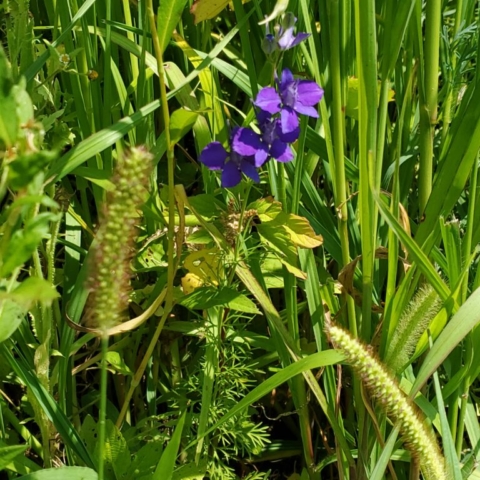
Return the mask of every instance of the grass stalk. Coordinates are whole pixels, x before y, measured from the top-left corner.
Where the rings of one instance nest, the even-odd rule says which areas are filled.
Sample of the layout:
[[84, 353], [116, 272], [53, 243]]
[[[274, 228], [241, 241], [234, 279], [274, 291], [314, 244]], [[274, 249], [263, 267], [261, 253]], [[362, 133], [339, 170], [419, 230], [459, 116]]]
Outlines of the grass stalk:
[[424, 95], [422, 96], [423, 103], [420, 107], [420, 160], [419, 183], [419, 212], [421, 216], [425, 210], [432, 188], [434, 150], [433, 143], [434, 139], [435, 127], [437, 122], [438, 86], [441, 27], [442, 4], [441, 0], [427, 0], [425, 16], [424, 73], [423, 86]]
[[102, 358], [101, 363], [100, 394], [98, 439], [99, 451], [98, 462], [98, 480], [104, 480], [105, 476], [105, 448], [106, 426], [107, 387], [108, 378], [107, 373], [107, 359], [109, 337], [105, 333], [101, 338], [101, 348]]

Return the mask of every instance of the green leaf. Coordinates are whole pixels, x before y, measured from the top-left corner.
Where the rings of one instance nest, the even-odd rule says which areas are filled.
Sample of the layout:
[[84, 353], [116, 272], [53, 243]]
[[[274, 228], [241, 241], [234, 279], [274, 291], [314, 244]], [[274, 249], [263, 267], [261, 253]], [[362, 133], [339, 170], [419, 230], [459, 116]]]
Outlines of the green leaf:
[[115, 184], [111, 180], [111, 174], [105, 171], [90, 167], [78, 167], [71, 173], [75, 175], [82, 177], [99, 186], [107, 191], [113, 191], [115, 188]]
[[205, 194], [199, 194], [188, 199], [190, 204], [205, 220], [209, 220], [214, 217], [218, 217], [219, 215], [225, 208], [224, 204], [218, 201], [213, 195]]
[[179, 303], [187, 308], [195, 310], [196, 309], [205, 310], [217, 306], [222, 306], [236, 311], [256, 314], [260, 313], [253, 301], [244, 295], [231, 288], [226, 287], [219, 289], [207, 286], [198, 288], [192, 293], [180, 299]]
[[176, 25], [179, 21], [183, 10], [188, 0], [162, 0], [158, 9], [157, 20], [157, 26], [158, 38], [160, 46], [160, 51], [164, 52], [171, 38]]
[[174, 144], [178, 143], [193, 126], [198, 118], [198, 113], [187, 110], [183, 108], [175, 110], [171, 116], [170, 126], [171, 142]]
[[16, 141], [19, 127], [17, 116], [11, 113], [16, 111], [16, 104], [15, 97], [12, 92], [13, 82], [10, 67], [4, 51], [0, 44], [0, 142], [3, 142], [6, 146], [8, 148], [12, 147]]
[[183, 465], [179, 468], [173, 473], [172, 480], [203, 480], [205, 476], [207, 468], [207, 460], [205, 459], [200, 461], [198, 465], [194, 462]]
[[176, 459], [180, 445], [184, 425], [187, 411], [185, 411], [179, 420], [174, 433], [161, 457], [153, 476], [152, 474], [151, 480], [171, 480], [173, 475]]
[[156, 467], [157, 459], [161, 457], [163, 450], [163, 440], [154, 440], [149, 442], [138, 450], [134, 456], [130, 467], [126, 475], [126, 479], [139, 480], [150, 480]]
[[3, 471], [15, 458], [23, 453], [28, 447], [24, 445], [15, 445], [13, 446], [6, 446], [0, 448], [0, 471]]
[[89, 480], [98, 480], [98, 476], [96, 472], [90, 468], [80, 467], [64, 467], [60, 468], [55, 468], [47, 469], [36, 472], [21, 477], [17, 480]]
[[0, 303], [0, 343], [8, 339], [16, 330], [20, 325], [23, 319], [26, 312], [22, 307], [15, 302], [8, 299], [6, 299]]
[[58, 155], [54, 152], [45, 150], [19, 155], [14, 161], [9, 164], [9, 179], [10, 187], [14, 190], [18, 190], [27, 186], [39, 172], [43, 171], [47, 166], [51, 164]]
[[275, 224], [275, 222], [266, 222], [256, 226], [262, 241], [270, 251], [274, 252], [285, 266], [289, 272], [302, 279], [306, 278], [306, 274], [297, 267], [298, 262], [297, 251], [293, 242], [289, 235]]
[[14, 269], [23, 265], [31, 256], [39, 244], [49, 231], [50, 222], [57, 219], [57, 216], [48, 212], [44, 212], [27, 221], [23, 229], [15, 231], [10, 240], [5, 253], [5, 260], [0, 269], [0, 277], [4, 277], [10, 274]]
[[27, 309], [35, 302], [39, 301], [49, 304], [56, 298], [60, 296], [52, 284], [43, 278], [35, 277], [30, 277], [25, 280], [14, 290], [7, 296]]
[[132, 371], [130, 369], [126, 364], [119, 352], [115, 351], [110, 351], [106, 354], [105, 358], [108, 364], [117, 372], [124, 375], [132, 375]]

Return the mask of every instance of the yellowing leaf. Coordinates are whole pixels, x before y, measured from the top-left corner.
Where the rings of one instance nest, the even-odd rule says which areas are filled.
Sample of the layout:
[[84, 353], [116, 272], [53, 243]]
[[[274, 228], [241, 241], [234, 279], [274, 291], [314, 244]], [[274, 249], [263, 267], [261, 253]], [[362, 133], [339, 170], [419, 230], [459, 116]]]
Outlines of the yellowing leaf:
[[323, 237], [316, 234], [306, 218], [291, 214], [290, 214], [284, 226], [285, 229], [290, 235], [292, 242], [299, 247], [306, 248], [314, 248], [320, 246], [323, 242]]
[[185, 295], [187, 295], [191, 293], [196, 289], [204, 285], [202, 279], [193, 273], [187, 273], [181, 280], [182, 288]]
[[194, 24], [210, 19], [214, 18], [226, 7], [230, 0], [195, 0], [190, 10], [194, 17]]
[[213, 248], [209, 249], [204, 249], [190, 253], [186, 258], [184, 262], [184, 267], [191, 273], [195, 274], [204, 284], [211, 285], [218, 285], [220, 279], [223, 275], [219, 260], [221, 255], [218, 248]]

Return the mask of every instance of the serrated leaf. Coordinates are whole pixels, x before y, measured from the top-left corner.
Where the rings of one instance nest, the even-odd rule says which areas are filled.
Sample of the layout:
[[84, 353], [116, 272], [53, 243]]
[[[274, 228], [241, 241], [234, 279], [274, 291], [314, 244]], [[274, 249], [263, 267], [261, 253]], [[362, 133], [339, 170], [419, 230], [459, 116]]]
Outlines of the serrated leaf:
[[198, 118], [198, 113], [184, 109], [185, 108], [181, 108], [174, 111], [171, 117], [170, 129], [171, 139], [171, 143], [174, 144], [178, 143], [193, 126]]

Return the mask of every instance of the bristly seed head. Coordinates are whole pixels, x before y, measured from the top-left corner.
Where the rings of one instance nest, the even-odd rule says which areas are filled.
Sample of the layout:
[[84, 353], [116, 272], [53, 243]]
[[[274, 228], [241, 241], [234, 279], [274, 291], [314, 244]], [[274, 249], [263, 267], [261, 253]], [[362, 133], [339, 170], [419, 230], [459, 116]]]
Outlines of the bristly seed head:
[[412, 454], [420, 457], [423, 474], [427, 480], [446, 480], [445, 461], [440, 452], [433, 433], [427, 429], [425, 422], [421, 421], [411, 402], [400, 389], [394, 378], [374, 355], [370, 353], [369, 349], [343, 329], [330, 322], [326, 322], [325, 329], [334, 346], [343, 351], [352, 367], [359, 375], [373, 396], [386, 411], [399, 425], [405, 441]]
[[119, 160], [112, 181], [116, 188], [107, 195], [106, 205], [89, 257], [90, 273], [87, 283], [90, 293], [86, 316], [86, 322], [89, 326], [101, 330], [104, 334], [113, 326], [122, 322], [122, 317], [128, 305], [131, 272], [130, 263], [132, 255], [138, 215], [138, 210], [144, 200], [148, 178], [152, 165], [152, 155], [143, 147], [134, 147]]

